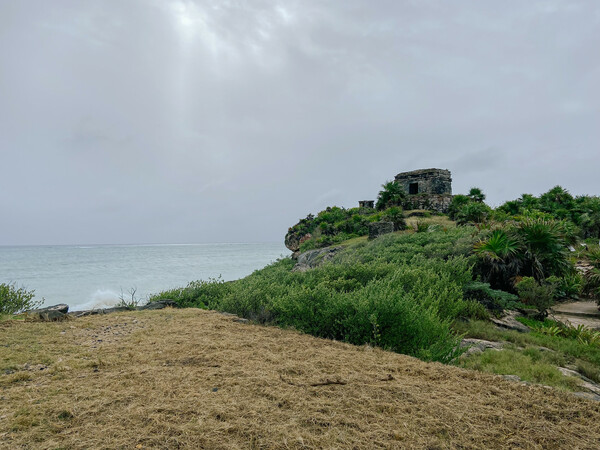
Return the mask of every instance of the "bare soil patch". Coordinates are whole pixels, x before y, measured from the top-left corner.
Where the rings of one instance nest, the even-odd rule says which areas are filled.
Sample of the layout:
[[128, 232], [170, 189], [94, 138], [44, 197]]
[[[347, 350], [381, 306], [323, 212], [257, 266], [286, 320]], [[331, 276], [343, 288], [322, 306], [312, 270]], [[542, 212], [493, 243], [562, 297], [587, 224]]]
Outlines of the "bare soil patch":
[[297, 332], [234, 322], [235, 318], [201, 310], [168, 310], [86, 317], [61, 323], [14, 323], [0, 327], [0, 448], [321, 448], [598, 448], [600, 444], [600, 405], [555, 390], [512, 383], [497, 376], [422, 361], [398, 354], [311, 337]]

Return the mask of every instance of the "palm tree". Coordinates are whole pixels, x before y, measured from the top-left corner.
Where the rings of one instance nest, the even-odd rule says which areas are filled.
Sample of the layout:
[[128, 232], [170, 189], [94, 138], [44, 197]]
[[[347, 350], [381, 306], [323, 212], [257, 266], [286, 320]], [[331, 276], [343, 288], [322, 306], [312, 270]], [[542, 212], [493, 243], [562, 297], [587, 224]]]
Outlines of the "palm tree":
[[402, 206], [402, 204], [406, 198], [406, 193], [402, 187], [397, 183], [393, 181], [389, 181], [382, 185], [383, 189], [379, 192], [376, 205], [376, 209], [380, 211], [388, 208], [394, 206]]
[[536, 280], [540, 281], [551, 275], [562, 275], [566, 273], [570, 267], [568, 259], [568, 253], [567, 249], [568, 241], [567, 233], [561, 223], [553, 220], [539, 219], [528, 219], [517, 224], [516, 232], [520, 237], [523, 243], [522, 255], [523, 267], [527, 275], [533, 276]]
[[519, 257], [519, 253], [521, 246], [518, 237], [513, 236], [502, 229], [495, 229], [487, 238], [476, 243], [473, 250], [479, 259], [479, 271], [482, 275], [483, 281], [489, 282], [492, 287], [509, 290], [512, 286], [512, 279], [519, 274], [521, 266], [521, 261]]
[[481, 189], [476, 187], [472, 187], [474, 188], [471, 188], [468, 195], [471, 199], [472, 200], [476, 202], [481, 203], [485, 200], [486, 196], [485, 195]]

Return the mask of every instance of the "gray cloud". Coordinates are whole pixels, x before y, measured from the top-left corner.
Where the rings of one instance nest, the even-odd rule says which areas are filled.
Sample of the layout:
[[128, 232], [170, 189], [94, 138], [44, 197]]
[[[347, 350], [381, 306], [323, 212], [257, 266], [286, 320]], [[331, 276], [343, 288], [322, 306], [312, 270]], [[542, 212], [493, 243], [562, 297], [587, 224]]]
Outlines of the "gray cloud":
[[141, 0], [96, 2], [24, 0], [0, 2], [0, 206], [4, 214], [0, 226], [0, 244], [252, 241], [277, 241], [297, 219], [331, 204], [350, 207], [360, 199], [375, 198], [380, 185], [401, 171], [425, 167], [443, 167], [453, 171], [455, 193], [480, 185], [493, 205], [527, 192], [540, 193], [559, 183], [575, 194], [600, 194], [596, 173], [600, 158], [597, 146], [600, 139], [600, 61], [596, 55], [600, 34], [600, 8], [595, 1], [493, 2], [380, 2], [254, 1], [250, 2]]

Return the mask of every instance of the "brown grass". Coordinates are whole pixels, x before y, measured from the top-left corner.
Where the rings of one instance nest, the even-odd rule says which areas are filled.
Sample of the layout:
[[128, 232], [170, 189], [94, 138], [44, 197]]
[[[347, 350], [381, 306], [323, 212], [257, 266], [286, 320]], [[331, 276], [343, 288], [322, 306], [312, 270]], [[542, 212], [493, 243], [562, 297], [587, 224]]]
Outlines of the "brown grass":
[[540, 386], [523, 386], [495, 376], [437, 364], [428, 364], [412, 358], [368, 347], [360, 347], [319, 339], [288, 330], [235, 323], [232, 317], [194, 309], [124, 313], [86, 318], [60, 323], [27, 323], [5, 322], [0, 325], [0, 447], [5, 448], [309, 448], [598, 448], [600, 444], [600, 405]]

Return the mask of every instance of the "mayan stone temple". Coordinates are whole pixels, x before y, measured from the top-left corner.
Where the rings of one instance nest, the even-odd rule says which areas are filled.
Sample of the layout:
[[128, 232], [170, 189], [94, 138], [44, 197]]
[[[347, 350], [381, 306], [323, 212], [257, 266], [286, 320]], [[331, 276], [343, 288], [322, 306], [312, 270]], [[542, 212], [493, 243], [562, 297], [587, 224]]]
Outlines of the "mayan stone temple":
[[446, 213], [452, 199], [452, 180], [450, 171], [445, 169], [439, 169], [431, 168], [399, 173], [395, 178], [395, 182], [403, 187], [408, 196], [406, 209], [424, 209]]

